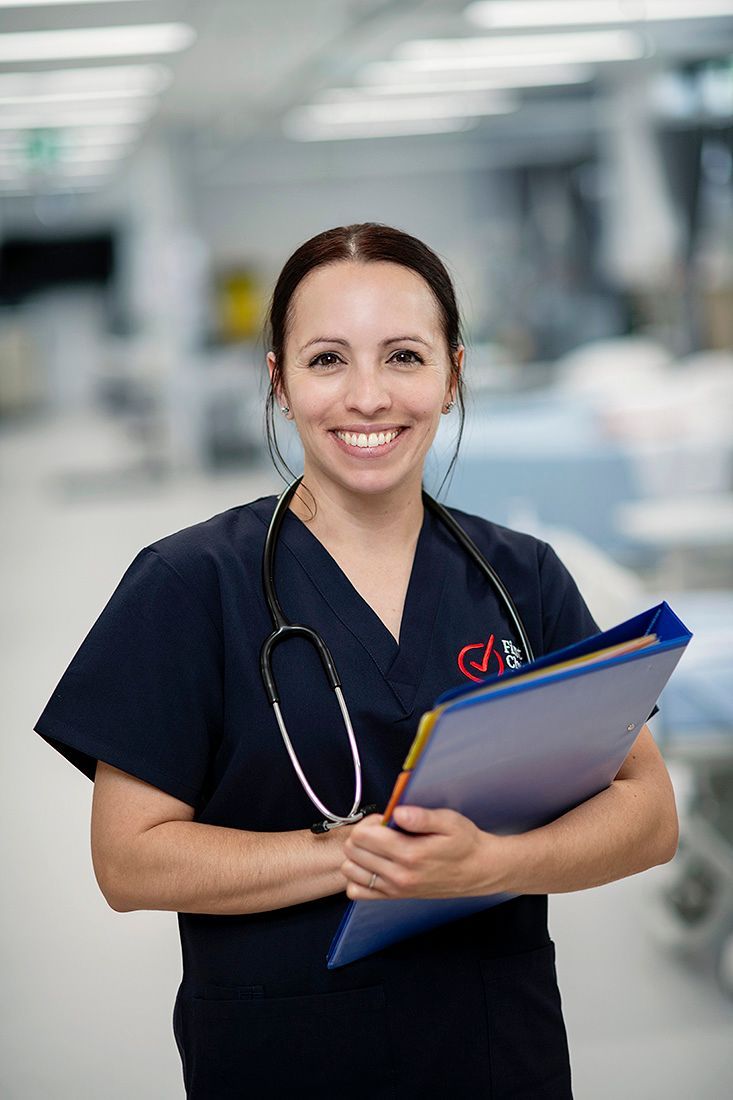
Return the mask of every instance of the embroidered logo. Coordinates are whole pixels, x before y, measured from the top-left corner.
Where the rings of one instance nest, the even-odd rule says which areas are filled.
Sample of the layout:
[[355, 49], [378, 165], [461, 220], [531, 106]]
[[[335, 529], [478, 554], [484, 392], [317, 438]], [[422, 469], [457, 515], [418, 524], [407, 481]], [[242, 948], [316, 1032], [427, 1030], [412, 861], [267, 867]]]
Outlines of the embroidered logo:
[[521, 667], [522, 661], [522, 652], [510, 639], [501, 639], [501, 650], [495, 643], [495, 635], [491, 634], [487, 642], [473, 643], [465, 645], [458, 654], [457, 662], [460, 672], [474, 682], [480, 683], [493, 674], [500, 676], [504, 673], [506, 667], [513, 669]]

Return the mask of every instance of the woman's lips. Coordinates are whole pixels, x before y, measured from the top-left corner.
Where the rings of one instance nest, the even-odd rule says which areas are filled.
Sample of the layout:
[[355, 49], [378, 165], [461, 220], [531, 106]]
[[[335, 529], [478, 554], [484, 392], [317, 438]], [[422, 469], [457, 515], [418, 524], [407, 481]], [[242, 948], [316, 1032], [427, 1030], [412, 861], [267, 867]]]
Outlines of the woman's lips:
[[[336, 434], [336, 430], [332, 430], [330, 434], [342, 450], [351, 455], [362, 458], [373, 459], [387, 455], [397, 446], [405, 433], [409, 429], [401, 428], [397, 430], [397, 435], [391, 441], [381, 444], [361, 446], [351, 444]], [[368, 440], [369, 434], [380, 434], [378, 433], [358, 433], [344, 432], [348, 435], [366, 435]], [[387, 432], [382, 434], [391, 434]]]

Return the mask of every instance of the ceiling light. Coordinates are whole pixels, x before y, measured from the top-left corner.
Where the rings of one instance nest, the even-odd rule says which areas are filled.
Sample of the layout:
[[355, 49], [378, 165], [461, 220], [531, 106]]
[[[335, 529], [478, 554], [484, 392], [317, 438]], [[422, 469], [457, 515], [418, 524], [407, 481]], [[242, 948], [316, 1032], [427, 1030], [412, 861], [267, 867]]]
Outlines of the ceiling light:
[[582, 83], [591, 80], [593, 76], [593, 69], [590, 65], [572, 64], [560, 64], [551, 66], [514, 69], [509, 68], [491, 72], [483, 71], [463, 74], [448, 70], [432, 72], [429, 79], [420, 84], [420, 77], [414, 71], [397, 68], [389, 62], [374, 62], [366, 66], [358, 75], [359, 82], [368, 88], [370, 94], [379, 95], [449, 91], [474, 91], [498, 89], [513, 89]]
[[633, 60], [644, 56], [646, 49], [644, 41], [640, 36], [627, 31], [598, 31], [577, 33], [504, 36], [473, 36], [449, 39], [414, 40], [403, 44], [395, 53], [394, 65], [407, 70], [422, 72], [460, 68], [516, 67], [564, 63], [618, 61]]
[[67, 6], [76, 5], [87, 3], [121, 2], [120, 0], [0, 0], [0, 8], [17, 8], [43, 6], [42, 7], [65, 4]]
[[0, 74], [0, 97], [35, 97], [78, 94], [123, 95], [154, 94], [161, 91], [171, 83], [172, 75], [170, 69], [158, 64], [121, 65], [53, 70], [14, 72]]
[[70, 127], [138, 124], [150, 116], [155, 107], [155, 101], [136, 100], [125, 104], [114, 104], [107, 107], [88, 106], [60, 107], [45, 105], [36, 109], [27, 108], [18, 108], [0, 113], [0, 130], [64, 129]]
[[174, 52], [184, 49], [192, 43], [195, 37], [194, 28], [182, 23], [170, 23], [87, 28], [0, 34], [0, 62], [17, 62], [49, 60], [67, 58], [86, 58], [142, 55]]
[[[121, 158], [129, 151], [130, 143], [105, 146], [76, 146], [64, 147], [58, 151], [58, 158], [51, 162], [51, 166], [93, 162], [98, 161], [110, 161]], [[35, 163], [29, 158], [27, 146], [0, 148], [0, 165], [9, 166], [28, 167]]]
[[27, 165], [16, 167], [0, 166], [0, 179], [13, 180], [72, 178], [108, 175], [112, 175], [118, 166], [117, 162], [107, 160], [76, 163], [67, 165], [39, 166]]
[[397, 120], [387, 120], [331, 126], [317, 122], [307, 117], [302, 117], [291, 111], [284, 121], [284, 129], [287, 135], [296, 140], [307, 141], [317, 141], [355, 139], [364, 139], [458, 132], [470, 129], [475, 123], [475, 119], [459, 118]]
[[480, 95], [443, 95], [404, 97], [392, 100], [366, 97], [360, 98], [315, 103], [300, 108], [303, 117], [324, 125], [337, 125], [368, 122], [401, 121], [478, 116], [511, 112], [517, 105], [513, 97], [502, 95], [489, 97]]
[[480, 0], [465, 8], [465, 16], [473, 24], [494, 29], [512, 29], [667, 21], [733, 16], [733, 3], [729, 0], [591, 0], [496, 0]]
[[150, 98], [148, 93], [144, 91], [131, 91], [118, 90], [101, 93], [97, 91], [48, 94], [44, 95], [18, 96], [4, 96], [0, 94], [0, 106], [37, 107], [41, 108], [58, 104], [93, 103], [97, 105], [131, 99]]
[[[136, 124], [120, 124], [113, 126], [80, 126], [64, 132], [63, 138], [65, 147], [72, 145], [76, 147], [85, 147], [93, 145], [129, 144], [139, 135], [140, 127]], [[0, 128], [0, 150], [15, 149], [23, 150], [27, 149], [29, 142], [29, 132], [25, 129], [3, 131]]]

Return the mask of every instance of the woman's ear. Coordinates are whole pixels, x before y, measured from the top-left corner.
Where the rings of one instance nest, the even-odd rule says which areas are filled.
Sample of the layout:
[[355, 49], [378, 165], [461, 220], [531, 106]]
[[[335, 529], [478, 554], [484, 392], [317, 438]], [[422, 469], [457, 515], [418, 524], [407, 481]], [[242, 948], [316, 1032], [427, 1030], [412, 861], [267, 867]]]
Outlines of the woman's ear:
[[446, 402], [455, 402], [458, 388], [457, 380], [461, 375], [463, 370], [465, 350], [465, 346], [460, 344], [455, 351], [451, 353], [451, 358], [453, 369], [451, 370], [446, 391]]
[[[275, 400], [280, 407], [286, 419], [292, 420], [293, 416], [289, 408], [289, 402], [283, 384], [281, 374], [280, 381], [274, 391], [274, 396]], [[267, 352], [267, 363], [271, 384], [273, 380], [273, 375], [276, 368], [277, 362], [276, 358], [273, 352]]]
[[[273, 376], [277, 363], [276, 356], [272, 351], [268, 351], [266, 358], [270, 380], [272, 385]], [[282, 374], [280, 382], [274, 392], [275, 399], [279, 405], [287, 405], [287, 399], [282, 386]]]
[[275, 369], [276, 363], [276, 357], [272, 351], [268, 351], [266, 357], [267, 364], [270, 381], [272, 382], [273, 373]]

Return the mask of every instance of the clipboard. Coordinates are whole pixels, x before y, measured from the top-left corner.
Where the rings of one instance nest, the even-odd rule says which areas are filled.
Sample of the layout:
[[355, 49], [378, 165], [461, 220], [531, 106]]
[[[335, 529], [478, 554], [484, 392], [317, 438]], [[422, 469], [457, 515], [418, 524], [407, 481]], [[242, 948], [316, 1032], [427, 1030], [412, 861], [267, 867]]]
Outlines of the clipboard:
[[[625, 622], [480, 685], [469, 685], [445, 692], [423, 717], [383, 817], [384, 827], [398, 828], [391, 817], [395, 806], [403, 802], [430, 808], [451, 807], [469, 818], [483, 831], [512, 836], [548, 823], [610, 786], [692, 636], [665, 601]], [[512, 899], [517, 894], [501, 893], [463, 898], [364, 900], [350, 901], [327, 953], [327, 969], [336, 969], [424, 931]]]

